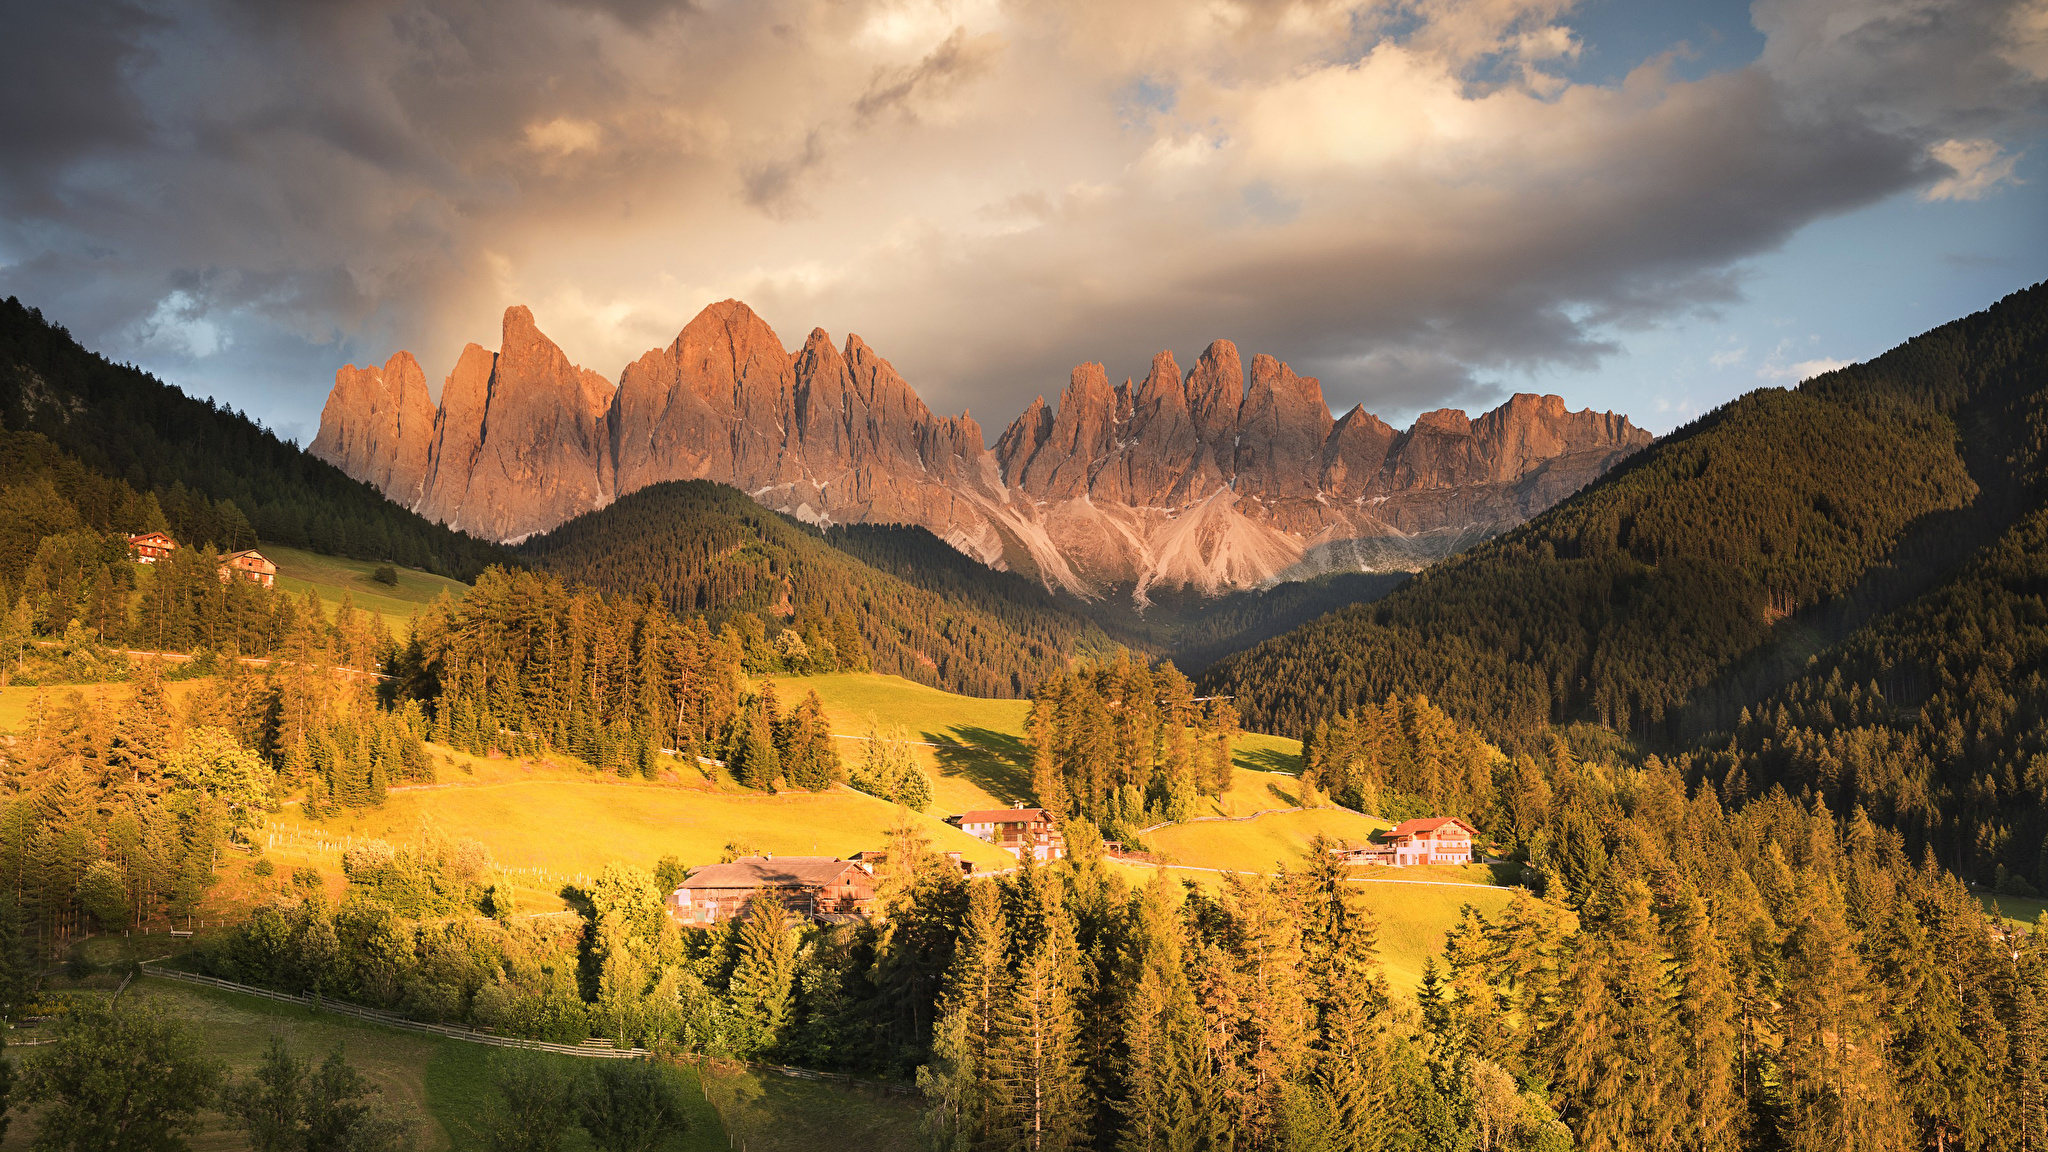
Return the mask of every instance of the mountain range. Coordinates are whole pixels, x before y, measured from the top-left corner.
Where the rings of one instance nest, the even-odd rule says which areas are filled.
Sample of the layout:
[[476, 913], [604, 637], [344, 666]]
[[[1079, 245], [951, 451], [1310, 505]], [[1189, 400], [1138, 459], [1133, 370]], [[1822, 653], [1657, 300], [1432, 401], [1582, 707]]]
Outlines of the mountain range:
[[1211, 593], [1345, 569], [1412, 569], [1543, 511], [1650, 442], [1650, 435], [1615, 413], [1571, 412], [1557, 396], [1519, 395], [1475, 420], [1451, 408], [1425, 414], [1403, 432], [1358, 407], [1334, 420], [1317, 381], [1262, 353], [1245, 368], [1234, 343], [1216, 340], [1184, 374], [1170, 351], [1157, 354], [1144, 380], [1112, 386], [1100, 363], [1077, 366], [1056, 407], [1037, 398], [990, 447], [972, 415], [936, 416], [891, 365], [854, 335], [841, 346], [816, 329], [793, 354], [751, 308], [733, 299], [706, 307], [671, 343], [627, 364], [616, 383], [572, 363], [522, 306], [505, 311], [499, 351], [466, 345], [435, 404], [417, 358], [401, 351], [380, 367], [340, 369], [310, 452], [430, 519], [483, 538], [516, 543], [662, 480], [714, 479], [811, 524], [857, 523], [922, 525], [971, 557], [1089, 599], [1127, 588], [1141, 605], [1155, 586]]

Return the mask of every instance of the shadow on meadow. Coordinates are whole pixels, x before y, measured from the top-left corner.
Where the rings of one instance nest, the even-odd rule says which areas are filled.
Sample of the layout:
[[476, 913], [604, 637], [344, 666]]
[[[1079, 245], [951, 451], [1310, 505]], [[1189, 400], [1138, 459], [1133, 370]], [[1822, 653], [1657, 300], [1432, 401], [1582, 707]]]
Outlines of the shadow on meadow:
[[923, 738], [939, 745], [934, 751], [934, 758], [942, 775], [964, 779], [1005, 803], [1028, 800], [1030, 753], [1021, 737], [979, 726], [955, 725], [943, 733], [922, 733]]

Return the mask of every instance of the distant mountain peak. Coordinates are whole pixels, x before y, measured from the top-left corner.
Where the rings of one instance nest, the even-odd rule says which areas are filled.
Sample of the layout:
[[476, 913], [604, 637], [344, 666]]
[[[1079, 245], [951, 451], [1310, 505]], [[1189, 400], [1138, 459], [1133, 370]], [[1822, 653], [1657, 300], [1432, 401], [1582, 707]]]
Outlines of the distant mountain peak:
[[[1113, 385], [1101, 363], [1077, 365], [1054, 406], [1039, 396], [989, 448], [972, 416], [936, 416], [891, 365], [854, 334], [841, 346], [815, 328], [795, 353], [741, 300], [708, 305], [667, 346], [647, 351], [611, 380], [570, 363], [522, 305], [506, 309], [499, 352], [466, 346], [434, 407], [417, 361], [402, 351], [380, 368], [341, 368], [311, 451], [421, 514], [491, 540], [521, 540], [660, 480], [714, 479], [809, 522], [920, 524], [982, 563], [1030, 573], [1049, 586], [1092, 597], [1109, 588], [1195, 587], [1208, 593], [1328, 570], [1366, 552], [1415, 564], [1540, 512], [1651, 441], [1616, 413], [1570, 412], [1558, 396], [1518, 395], [1476, 419], [1452, 408], [1424, 414], [1402, 432], [1359, 407], [1333, 420], [1318, 381], [1261, 352], [1246, 371], [1232, 341], [1215, 340], [1184, 374], [1171, 351], [1156, 355], [1144, 380]], [[1338, 547], [1365, 538], [1383, 545], [1369, 550]]]

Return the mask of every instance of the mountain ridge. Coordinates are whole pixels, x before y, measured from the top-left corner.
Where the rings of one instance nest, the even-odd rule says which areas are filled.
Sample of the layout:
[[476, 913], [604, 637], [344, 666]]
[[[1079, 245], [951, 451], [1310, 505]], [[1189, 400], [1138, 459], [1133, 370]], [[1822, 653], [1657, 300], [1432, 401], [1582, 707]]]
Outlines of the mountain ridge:
[[1156, 355], [1144, 380], [1113, 386], [1100, 363], [1077, 365], [1056, 407], [1037, 397], [990, 446], [972, 414], [935, 415], [892, 365], [854, 334], [839, 347], [819, 328], [793, 353], [750, 307], [733, 299], [706, 307], [673, 340], [626, 365], [615, 388], [601, 374], [573, 365], [521, 306], [506, 310], [499, 353], [466, 345], [434, 406], [415, 358], [401, 351], [381, 367], [341, 368], [309, 451], [433, 521], [510, 544], [657, 482], [707, 478], [738, 487], [766, 506], [815, 524], [917, 524], [976, 560], [1088, 599], [1125, 586], [1142, 607], [1151, 587], [1192, 588], [1207, 594], [1370, 565], [1409, 570], [1538, 513], [1651, 441], [1616, 413], [1569, 412], [1560, 397], [1519, 395], [1476, 419], [1451, 408], [1427, 413], [1400, 431], [1359, 407], [1333, 419], [1317, 381], [1262, 353], [1246, 368], [1231, 341], [1215, 340], [1184, 374], [1170, 351]]

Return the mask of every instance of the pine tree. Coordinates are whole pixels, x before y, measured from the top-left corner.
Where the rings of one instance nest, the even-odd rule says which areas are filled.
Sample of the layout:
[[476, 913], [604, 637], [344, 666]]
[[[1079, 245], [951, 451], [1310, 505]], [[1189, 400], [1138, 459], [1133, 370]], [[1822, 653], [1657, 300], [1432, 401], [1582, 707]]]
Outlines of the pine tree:
[[1787, 1147], [1796, 1152], [1888, 1152], [1904, 1143], [1905, 1122], [1892, 1072], [1883, 1055], [1888, 1038], [1875, 988], [1855, 948], [1839, 892], [1829, 880], [1807, 872], [1796, 879], [1798, 916], [1785, 943], [1786, 976], [1777, 1024], [1783, 1040], [1778, 1059], [1784, 1102], [1778, 1126]]
[[747, 915], [737, 929], [737, 960], [729, 984], [729, 993], [742, 1030], [737, 1045], [740, 1055], [747, 1056], [774, 1051], [790, 1019], [797, 962], [793, 926], [783, 905], [773, 896], [762, 892], [751, 899]]
[[1674, 1021], [1685, 1059], [1683, 1091], [1687, 1121], [1682, 1134], [1683, 1147], [1705, 1152], [1737, 1145], [1748, 1124], [1741, 1095], [1737, 1059], [1736, 1000], [1729, 958], [1703, 901], [1688, 883], [1679, 893], [1671, 913], [1670, 942], [1674, 981]]
[[1065, 784], [1057, 750], [1058, 734], [1056, 715], [1058, 704], [1045, 685], [1034, 698], [1026, 722], [1026, 741], [1031, 750], [1031, 788], [1036, 804], [1056, 821], [1066, 819], [1071, 802]]
[[736, 780], [744, 786], [771, 791], [782, 774], [773, 723], [773, 697], [764, 693], [744, 708], [739, 718], [734, 747], [730, 755], [732, 772]]
[[1684, 1122], [1684, 1055], [1676, 1041], [1669, 986], [1647, 887], [1632, 875], [1613, 879], [1599, 894], [1588, 934], [1567, 973], [1549, 1063], [1554, 1083], [1575, 1120], [1573, 1126], [1586, 1152], [1608, 1152], [1674, 1146]]
[[1071, 918], [1060, 898], [1057, 883], [1043, 883], [1037, 889], [1039, 932], [1018, 935], [1018, 957], [1010, 993], [998, 1014], [995, 1045], [990, 1060], [990, 1079], [996, 1103], [996, 1129], [999, 1145], [1029, 1152], [1061, 1152], [1081, 1146], [1086, 1139], [1085, 1124], [1090, 1108], [1084, 1083], [1080, 1047], [1081, 1020], [1075, 1003], [1079, 963]]
[[1134, 899], [1129, 940], [1123, 966], [1127, 990], [1122, 1008], [1123, 1045], [1126, 1052], [1123, 1095], [1116, 1106], [1123, 1123], [1118, 1145], [1120, 1152], [1207, 1152], [1231, 1147], [1225, 1109], [1207, 1047], [1204, 1022], [1187, 975], [1184, 935], [1176, 893], [1164, 870], [1158, 870]]
[[948, 1147], [962, 1150], [987, 1146], [994, 1130], [996, 1101], [993, 1080], [1001, 1013], [1012, 997], [1011, 979], [1007, 964], [1008, 938], [996, 881], [986, 880], [968, 885], [968, 903], [952, 965], [946, 976], [941, 1018], [935, 1030], [931, 1063], [919, 1069], [917, 1081], [931, 1103], [927, 1111], [927, 1127]]

